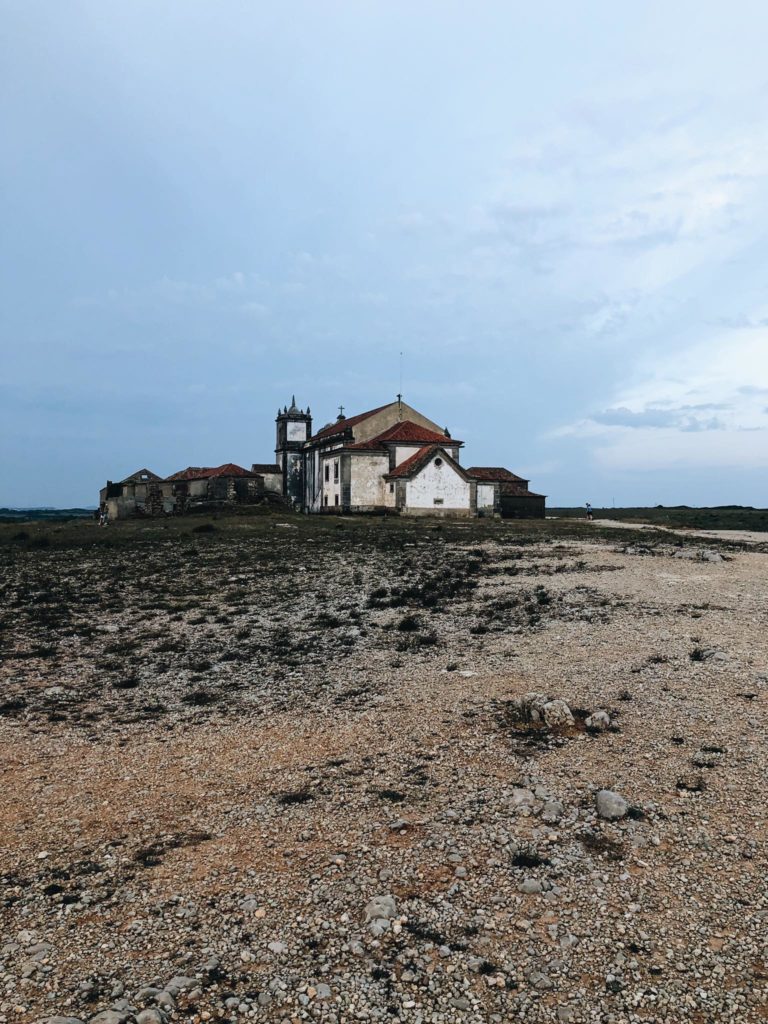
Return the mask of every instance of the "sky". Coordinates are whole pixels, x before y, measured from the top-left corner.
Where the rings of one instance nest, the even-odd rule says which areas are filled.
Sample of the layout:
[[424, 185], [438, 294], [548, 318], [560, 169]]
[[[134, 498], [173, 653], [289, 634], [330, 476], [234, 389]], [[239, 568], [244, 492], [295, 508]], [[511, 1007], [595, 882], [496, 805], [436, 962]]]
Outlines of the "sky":
[[762, 0], [459, 2], [451, 0], [171, 0], [105, 4], [102, 0], [1, 0], [0, 67], [0, 506], [93, 506], [104, 483], [146, 467], [165, 476], [185, 466], [273, 461], [275, 414], [292, 397], [312, 410], [315, 426], [392, 401], [402, 385], [404, 399], [465, 442], [465, 464], [508, 466], [556, 505], [768, 504], [768, 8]]

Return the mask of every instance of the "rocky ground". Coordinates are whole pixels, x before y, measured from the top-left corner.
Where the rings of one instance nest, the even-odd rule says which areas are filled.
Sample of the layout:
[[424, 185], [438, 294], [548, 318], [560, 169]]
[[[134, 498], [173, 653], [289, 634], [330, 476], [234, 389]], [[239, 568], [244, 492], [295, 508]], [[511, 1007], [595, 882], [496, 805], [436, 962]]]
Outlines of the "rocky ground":
[[0, 1024], [38, 1021], [161, 1024], [166, 1021], [478, 1022], [755, 1022], [768, 1020], [768, 886], [766, 882], [766, 728], [768, 724], [767, 555], [763, 548], [662, 535], [639, 537], [572, 524], [329, 522], [267, 518], [258, 522], [54, 527], [0, 534]]

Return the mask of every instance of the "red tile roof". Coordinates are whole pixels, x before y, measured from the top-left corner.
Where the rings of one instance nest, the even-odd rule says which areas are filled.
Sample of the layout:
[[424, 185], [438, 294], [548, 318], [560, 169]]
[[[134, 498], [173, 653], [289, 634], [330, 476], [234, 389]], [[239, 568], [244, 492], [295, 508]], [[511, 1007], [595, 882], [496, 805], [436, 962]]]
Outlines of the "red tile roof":
[[484, 481], [509, 483], [513, 482], [526, 484], [529, 482], [508, 470], [502, 467], [471, 467], [466, 470], [468, 475], [474, 479]]
[[354, 416], [339, 420], [324, 427], [314, 435], [310, 440], [317, 440], [326, 437], [330, 437], [356, 425], [396, 403], [392, 402], [385, 405]]
[[253, 477], [254, 473], [236, 464], [228, 463], [208, 471], [207, 476], [210, 478], [233, 477]]
[[346, 450], [376, 450], [385, 451], [387, 444], [419, 444], [421, 448], [426, 445], [440, 444], [447, 447], [464, 445], [462, 441], [448, 437], [443, 433], [439, 433], [407, 420], [394, 425], [379, 435], [367, 441], [344, 445]]
[[420, 470], [431, 458], [436, 452], [440, 451], [444, 457], [446, 462], [452, 466], [463, 478], [468, 479], [465, 471], [462, 466], [447, 453], [443, 445], [431, 444], [421, 448], [386, 475], [386, 479], [408, 478]]
[[215, 467], [189, 467], [166, 478], [166, 481], [173, 481], [207, 479], [225, 477], [253, 477], [254, 473], [234, 464], [230, 463]]
[[408, 477], [427, 461], [429, 456], [437, 449], [438, 445], [429, 445], [419, 449], [411, 456], [405, 460], [392, 470], [388, 475], [388, 479], [401, 478]]
[[447, 445], [463, 445], [461, 441], [449, 437], [444, 433], [439, 433], [408, 420], [404, 420], [389, 428], [372, 440], [380, 442], [426, 443]]
[[186, 469], [177, 472], [165, 478], [166, 481], [189, 480], [203, 478], [211, 469], [204, 467], [187, 467]]

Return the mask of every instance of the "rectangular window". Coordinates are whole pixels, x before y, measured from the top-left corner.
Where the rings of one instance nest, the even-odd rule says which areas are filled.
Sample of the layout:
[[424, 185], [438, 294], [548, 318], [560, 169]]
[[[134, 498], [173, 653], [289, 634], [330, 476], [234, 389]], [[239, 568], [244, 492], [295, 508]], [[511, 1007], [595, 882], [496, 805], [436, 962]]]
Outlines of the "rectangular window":
[[337, 494], [336, 493], [334, 502], [335, 506], [338, 506], [339, 504], [339, 495]]
[[393, 494], [395, 490], [395, 486], [394, 483], [390, 483], [389, 486], [389, 494]]
[[327, 506], [328, 504], [328, 497], [327, 493], [324, 497], [324, 505]]
[[339, 461], [334, 459], [334, 482], [339, 482]]
[[329, 480], [329, 466], [326, 462], [324, 469], [324, 477], [326, 482], [330, 481]]
[[433, 499], [435, 507], [436, 506], [443, 505], [444, 503], [444, 499], [442, 498], [435, 498]]

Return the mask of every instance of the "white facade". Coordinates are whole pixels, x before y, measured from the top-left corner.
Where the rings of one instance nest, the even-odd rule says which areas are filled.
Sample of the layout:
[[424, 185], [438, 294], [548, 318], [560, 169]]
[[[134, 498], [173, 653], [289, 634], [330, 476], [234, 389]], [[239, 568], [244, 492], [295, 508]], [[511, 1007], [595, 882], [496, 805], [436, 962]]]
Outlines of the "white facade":
[[471, 506], [471, 485], [452, 464], [445, 459], [438, 450], [429, 460], [406, 484], [406, 511], [411, 508], [420, 510], [431, 509], [438, 511], [461, 510], [469, 513]]
[[327, 453], [321, 460], [321, 505], [325, 508], [338, 508], [342, 505], [341, 496], [342, 491], [341, 476], [341, 454], [337, 453]]
[[286, 436], [288, 441], [307, 441], [307, 426], [305, 422], [290, 421], [287, 424]]
[[493, 484], [477, 484], [477, 509], [486, 509], [494, 507], [494, 488]]
[[350, 505], [359, 508], [372, 508], [389, 505], [388, 497], [392, 498], [391, 506], [394, 506], [394, 493], [390, 494], [390, 488], [384, 476], [389, 472], [389, 455], [376, 455], [358, 455], [350, 458]]

